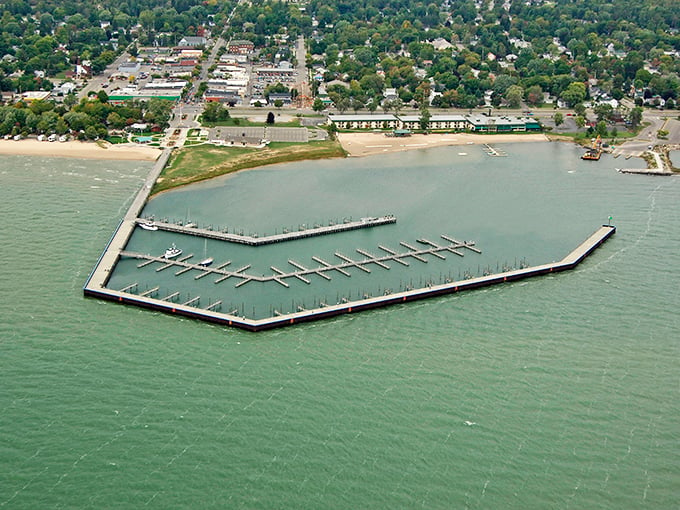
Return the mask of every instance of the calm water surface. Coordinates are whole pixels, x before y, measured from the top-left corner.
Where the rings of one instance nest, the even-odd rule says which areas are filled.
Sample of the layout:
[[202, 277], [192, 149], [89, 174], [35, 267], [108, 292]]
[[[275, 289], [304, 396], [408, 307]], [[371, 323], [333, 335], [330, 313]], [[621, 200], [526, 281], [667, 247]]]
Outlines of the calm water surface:
[[[335, 251], [447, 234], [477, 240], [491, 264], [526, 256], [532, 263], [560, 257], [611, 215], [620, 230], [576, 271], [257, 335], [81, 297], [83, 283], [149, 168], [149, 164], [12, 157], [0, 159], [1, 306], [0, 341], [0, 508], [677, 508], [680, 504], [677, 469], [680, 411], [680, 323], [674, 306], [680, 296], [680, 180], [616, 174], [613, 159], [585, 166], [570, 145], [507, 145], [508, 158], [489, 158], [473, 147], [441, 149], [371, 159], [302, 164], [250, 172], [160, 197], [147, 206], [157, 215], [191, 216], [197, 221], [259, 231], [352, 215], [398, 214], [399, 224], [267, 253], [267, 260], [329, 255]], [[160, 251], [168, 240], [138, 237], [132, 241]]]

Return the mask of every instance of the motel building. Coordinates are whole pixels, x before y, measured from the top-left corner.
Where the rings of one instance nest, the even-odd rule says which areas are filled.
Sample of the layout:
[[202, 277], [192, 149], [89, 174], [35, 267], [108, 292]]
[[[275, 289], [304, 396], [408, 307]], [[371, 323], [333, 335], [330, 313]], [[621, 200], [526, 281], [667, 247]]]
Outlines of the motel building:
[[[432, 115], [427, 126], [429, 130], [445, 130], [464, 131], [470, 128], [466, 118], [461, 115]], [[420, 115], [404, 115], [399, 117], [402, 124], [402, 128], [414, 130], [415, 129], [420, 129]]]
[[[464, 115], [432, 115], [428, 123], [428, 130], [435, 131], [469, 131], [489, 133], [499, 133], [541, 131], [541, 124], [536, 119], [507, 116]], [[420, 130], [420, 115], [408, 115], [396, 116], [392, 114], [361, 114], [335, 115], [331, 114], [328, 118], [330, 122], [336, 125], [338, 129], [389, 129]]]
[[400, 120], [393, 114], [367, 114], [363, 115], [359, 114], [350, 115], [329, 115], [329, 120], [340, 129], [398, 129], [400, 126]]

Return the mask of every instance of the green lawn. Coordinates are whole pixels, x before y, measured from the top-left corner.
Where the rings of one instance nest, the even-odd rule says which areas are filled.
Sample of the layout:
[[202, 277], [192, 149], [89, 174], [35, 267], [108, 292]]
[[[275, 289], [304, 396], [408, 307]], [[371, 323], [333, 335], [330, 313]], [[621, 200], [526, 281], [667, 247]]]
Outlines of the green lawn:
[[278, 142], [269, 144], [266, 148], [226, 147], [217, 147], [213, 145], [202, 145], [182, 148], [174, 153], [155, 185], [152, 194], [244, 169], [286, 162], [314, 159], [323, 159], [346, 156], [345, 152], [337, 141], [320, 141], [305, 143], [288, 143]]
[[116, 136], [111, 136], [106, 138], [106, 139], [109, 143], [116, 144], [124, 143], [128, 142], [126, 137]]

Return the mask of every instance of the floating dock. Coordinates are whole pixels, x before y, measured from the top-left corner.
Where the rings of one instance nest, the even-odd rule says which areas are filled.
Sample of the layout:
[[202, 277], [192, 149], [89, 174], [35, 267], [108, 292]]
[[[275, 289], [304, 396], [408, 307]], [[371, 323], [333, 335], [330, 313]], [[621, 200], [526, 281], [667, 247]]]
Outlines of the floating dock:
[[368, 217], [355, 221], [346, 221], [325, 226], [317, 226], [310, 228], [305, 228], [262, 237], [245, 235], [201, 228], [195, 226], [178, 224], [139, 218], [135, 220], [137, 224], [145, 224], [150, 221], [160, 230], [189, 235], [252, 246], [258, 246], [312, 237], [332, 234], [359, 229], [392, 224], [396, 223], [397, 218], [391, 214], [378, 217]]
[[[200, 308], [168, 301], [169, 296], [159, 300], [143, 293], [138, 295], [106, 288], [104, 276], [97, 273], [102, 259], [93, 272], [84, 288], [85, 295], [143, 307], [252, 331], [260, 331], [350, 313], [437, 296], [465, 291], [552, 273], [573, 269], [597, 248], [615, 233], [617, 227], [610, 225], [603, 225], [570, 253], [560, 261], [547, 264], [518, 269], [411, 290], [336, 304], [313, 309], [303, 309], [293, 313], [283, 314], [276, 311], [272, 317], [261, 319], [250, 319], [237, 315], [237, 309], [228, 314], [216, 310], [216, 303]], [[314, 260], [321, 264], [319, 268], [291, 273], [292, 276], [306, 274], [319, 273], [325, 268], [330, 270], [332, 265], [316, 257]], [[384, 251], [390, 254], [392, 260], [402, 259], [402, 255], [380, 247]], [[361, 261], [351, 260], [345, 263], [353, 266], [366, 265]], [[332, 269], [342, 273], [347, 266], [340, 264]], [[283, 278], [283, 272], [275, 271], [278, 275], [270, 277], [274, 280]], [[247, 266], [233, 272], [234, 277], [246, 270]], [[412, 258], [420, 251], [409, 248]], [[434, 249], [425, 239], [419, 241]], [[117, 259], [123, 247], [115, 252]], [[102, 257], [109, 252], [108, 246]], [[190, 300], [191, 304], [199, 300]], [[243, 278], [241, 282], [249, 281]]]
[[[377, 256], [361, 249], [355, 250], [365, 258], [356, 260], [337, 252], [334, 255], [343, 262], [331, 264], [316, 256], [311, 258], [320, 265], [313, 268], [308, 268], [300, 263], [289, 259], [288, 263], [298, 270], [286, 272], [272, 266], [273, 275], [268, 276], [245, 273], [250, 268], [250, 264], [234, 271], [226, 269], [230, 261], [211, 267], [188, 261], [194, 255], [188, 255], [178, 259], [168, 259], [164, 257], [122, 250], [119, 256], [144, 260], [136, 266], [142, 268], [153, 263], [161, 264], [154, 271], [159, 272], [172, 267], [176, 268], [175, 277], [193, 270], [201, 272], [194, 279], [212, 275], [219, 277], [213, 282], [217, 284], [231, 277], [240, 278], [234, 287], [240, 287], [252, 281], [261, 282], [275, 282], [285, 287], [290, 287], [284, 280], [290, 278], [295, 278], [307, 284], [312, 284], [305, 276], [316, 275], [328, 280], [332, 279], [326, 272], [336, 271], [347, 277], [352, 276], [346, 269], [355, 268], [367, 273], [372, 273], [366, 265], [373, 264], [388, 271], [391, 267], [385, 262], [395, 262], [408, 266], [409, 264], [402, 259], [410, 257], [423, 263], [429, 263], [423, 255], [431, 255], [440, 259], [447, 258], [439, 252], [449, 252], [463, 257], [462, 248], [477, 253], [481, 253], [473, 241], [458, 241], [446, 235], [441, 235], [449, 244], [441, 245], [428, 240], [419, 240], [426, 248], [419, 249], [403, 241], [399, 244], [409, 249], [400, 253], [381, 247], [388, 255]], [[139, 286], [136, 282], [120, 290], [123, 292]]]

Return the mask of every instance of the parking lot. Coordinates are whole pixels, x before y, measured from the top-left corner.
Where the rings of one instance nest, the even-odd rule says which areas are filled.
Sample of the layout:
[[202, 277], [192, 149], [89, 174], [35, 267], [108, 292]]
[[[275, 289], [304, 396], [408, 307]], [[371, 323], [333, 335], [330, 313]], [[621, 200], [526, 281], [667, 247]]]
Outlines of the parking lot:
[[267, 140], [275, 142], [299, 142], [303, 143], [309, 141], [309, 133], [306, 128], [286, 127], [223, 127], [210, 128], [209, 140], [222, 140], [227, 143], [240, 143], [244, 142], [248, 144], [256, 143], [262, 140]]

